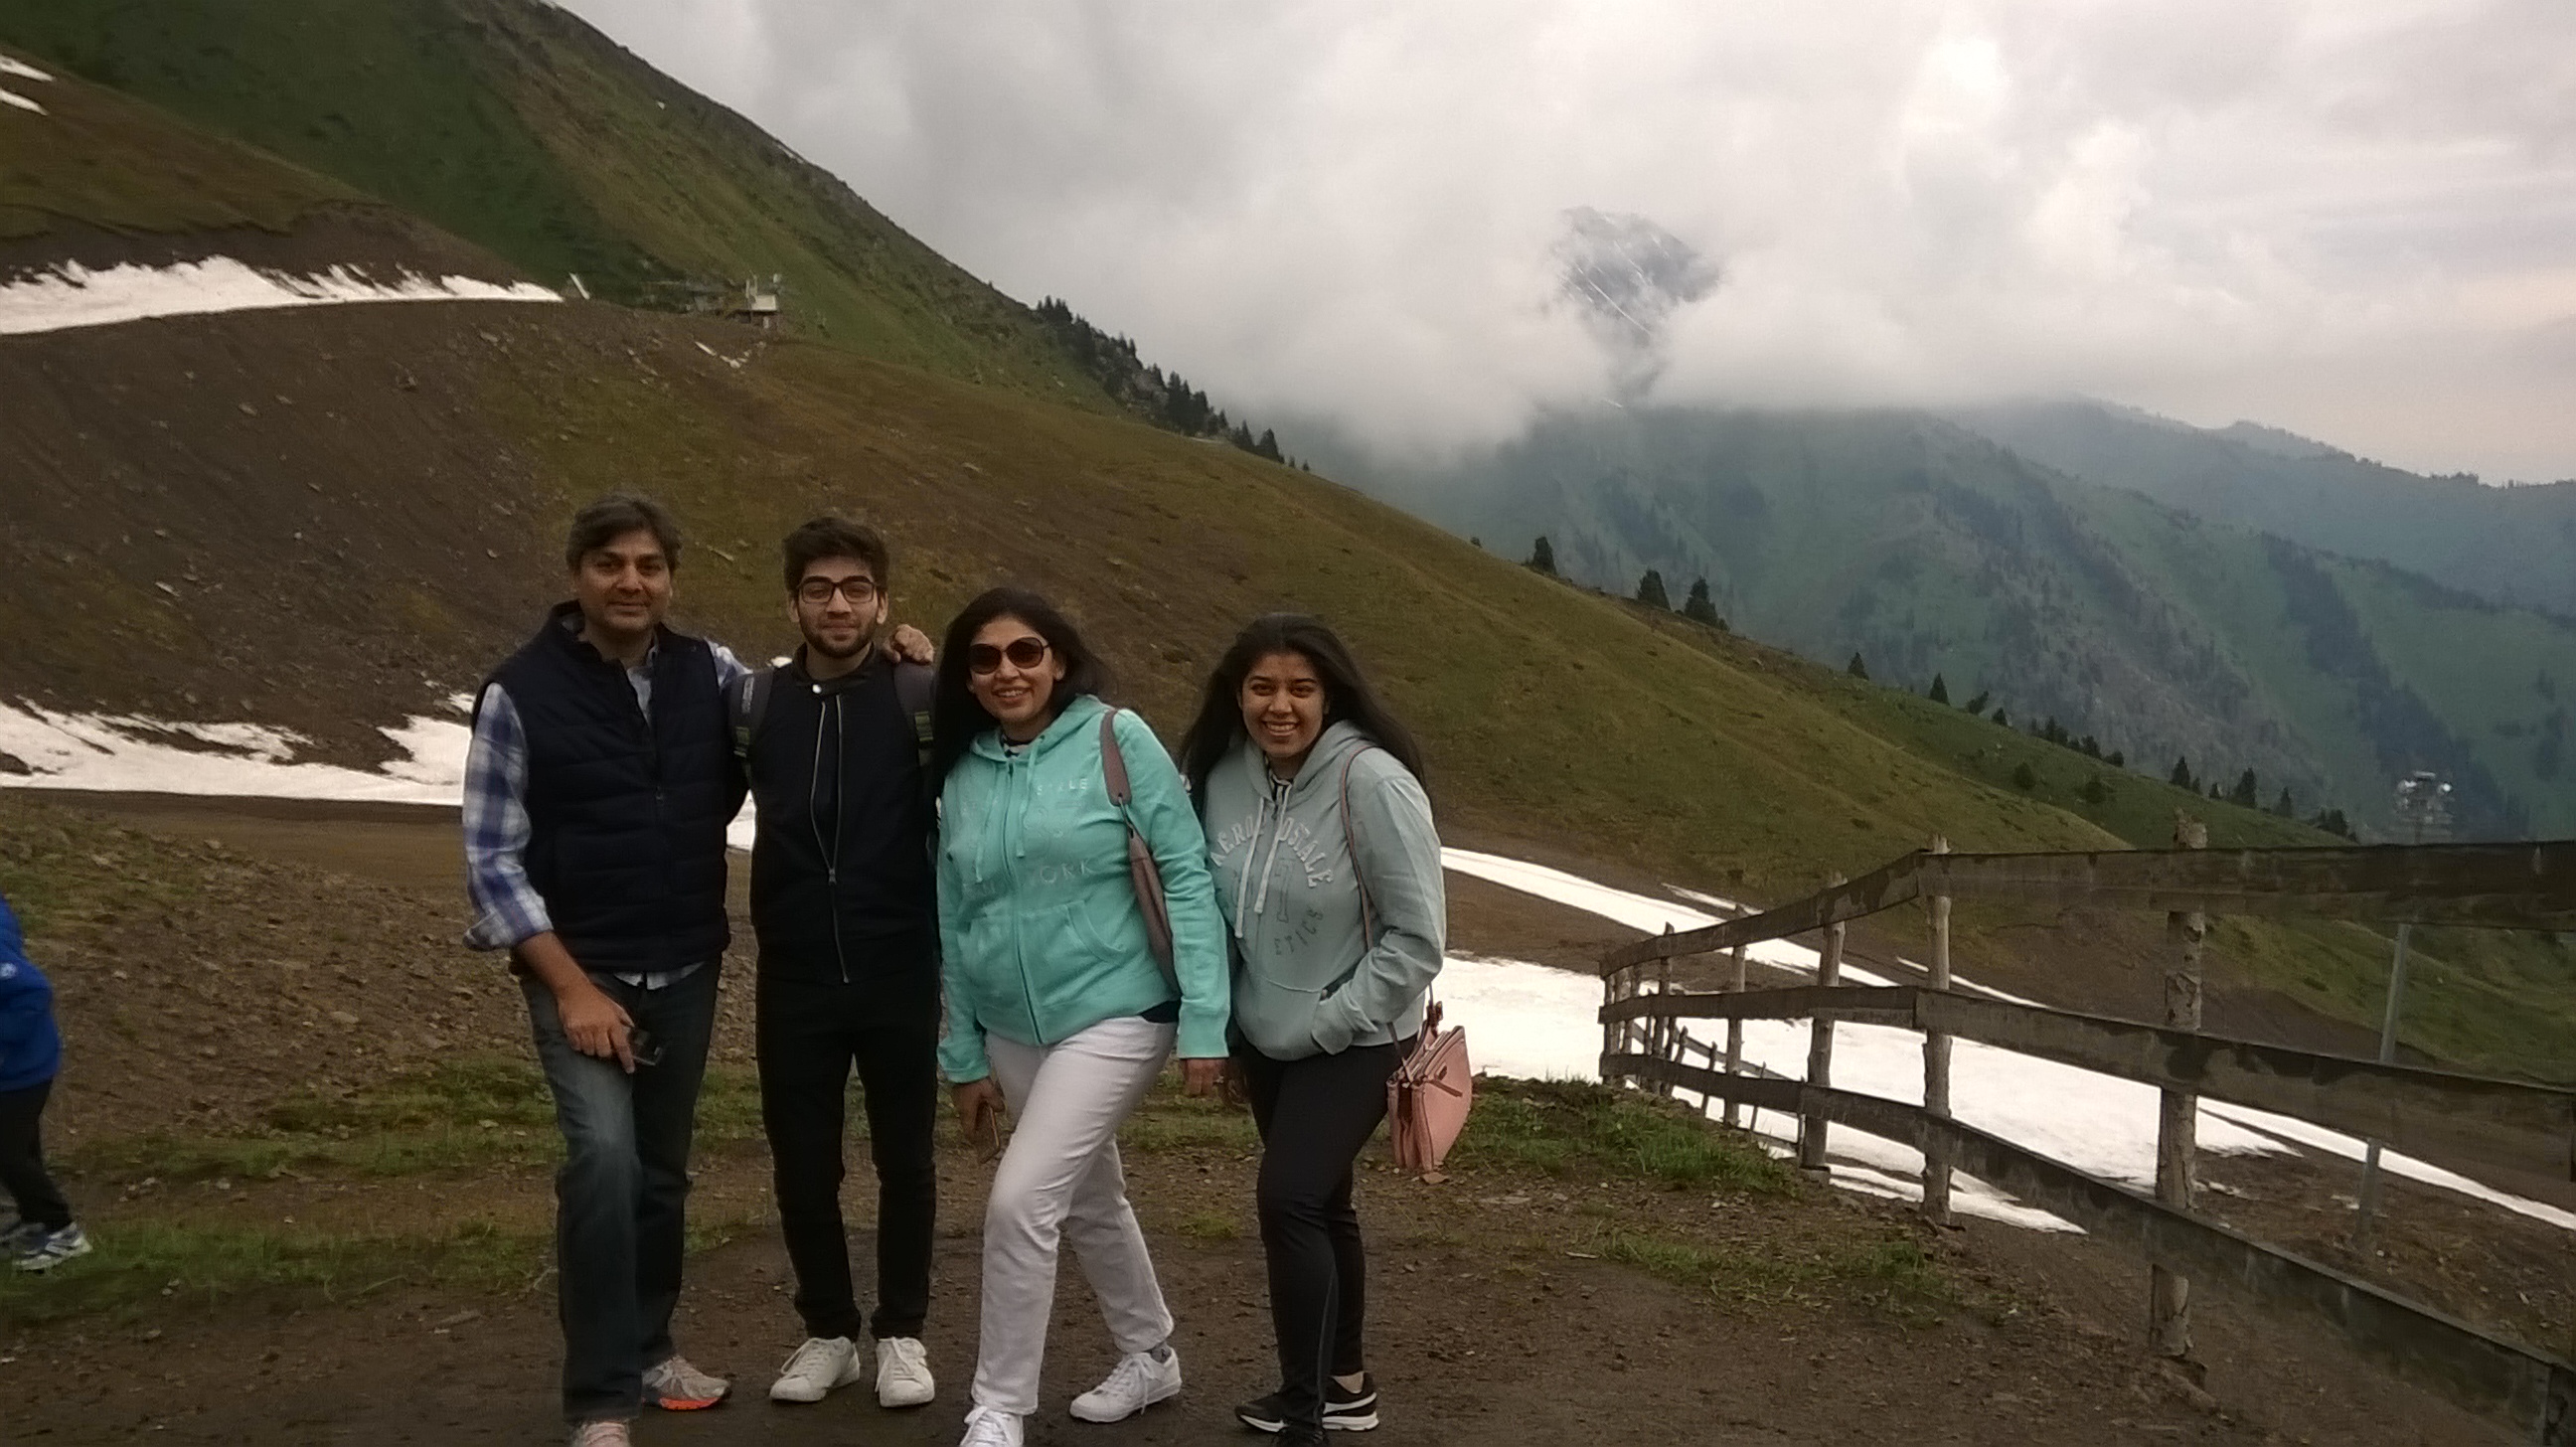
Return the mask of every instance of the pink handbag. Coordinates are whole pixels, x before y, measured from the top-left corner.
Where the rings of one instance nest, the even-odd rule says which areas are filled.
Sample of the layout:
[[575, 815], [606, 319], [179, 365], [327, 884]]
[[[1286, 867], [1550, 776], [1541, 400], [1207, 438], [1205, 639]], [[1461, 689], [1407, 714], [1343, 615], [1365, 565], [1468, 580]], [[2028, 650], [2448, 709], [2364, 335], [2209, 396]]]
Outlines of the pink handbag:
[[1473, 1100], [1473, 1075], [1463, 1028], [1441, 1029], [1442, 1009], [1435, 1000], [1428, 1007], [1416, 1046], [1388, 1082], [1388, 1111], [1395, 1159], [1404, 1170], [1434, 1177], [1464, 1128]]
[[[1428, 1004], [1416, 1046], [1388, 1080], [1388, 1113], [1394, 1155], [1401, 1169], [1439, 1180], [1439, 1167], [1463, 1130], [1473, 1102], [1473, 1072], [1463, 1028], [1440, 1029], [1443, 1011], [1435, 999]], [[1360, 875], [1348, 801], [1348, 774], [1362, 749], [1346, 759], [1340, 783], [1342, 817], [1362, 906], [1364, 943], [1375, 943], [1374, 912], [1364, 878]]]

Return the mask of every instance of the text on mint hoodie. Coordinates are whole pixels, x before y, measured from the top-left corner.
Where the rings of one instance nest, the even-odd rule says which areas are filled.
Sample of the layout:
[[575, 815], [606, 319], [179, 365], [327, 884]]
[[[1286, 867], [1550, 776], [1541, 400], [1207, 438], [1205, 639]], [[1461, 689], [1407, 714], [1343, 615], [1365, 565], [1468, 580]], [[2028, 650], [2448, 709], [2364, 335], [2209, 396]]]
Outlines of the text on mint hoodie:
[[1100, 748], [1101, 702], [1079, 696], [1017, 757], [1009, 756], [995, 730], [979, 736], [942, 783], [938, 889], [948, 1028], [939, 1050], [942, 1073], [954, 1084], [989, 1074], [983, 1039], [989, 1032], [1028, 1046], [1052, 1046], [1104, 1020], [1158, 1011], [1178, 998], [1178, 1055], [1221, 1058], [1226, 1052], [1227, 988], [1223, 929], [1209, 876], [1203, 834], [1171, 758], [1141, 717], [1121, 710], [1113, 725], [1130, 780], [1129, 811], [1160, 870], [1173, 934], [1177, 993], [1152, 954], [1129, 871], [1125, 819], [1109, 799]]
[[[1424, 997], [1444, 961], [1446, 914], [1440, 847], [1427, 797], [1418, 780], [1355, 725], [1330, 724], [1284, 789], [1274, 781], [1264, 755], [1246, 738], [1211, 770], [1202, 813], [1234, 955], [1234, 1027], [1251, 1045], [1273, 1059], [1291, 1060], [1409, 1038], [1422, 1028]], [[1364, 930], [1360, 881], [1365, 878], [1374, 935]], [[1349, 827], [1342, 815], [1346, 771]]]

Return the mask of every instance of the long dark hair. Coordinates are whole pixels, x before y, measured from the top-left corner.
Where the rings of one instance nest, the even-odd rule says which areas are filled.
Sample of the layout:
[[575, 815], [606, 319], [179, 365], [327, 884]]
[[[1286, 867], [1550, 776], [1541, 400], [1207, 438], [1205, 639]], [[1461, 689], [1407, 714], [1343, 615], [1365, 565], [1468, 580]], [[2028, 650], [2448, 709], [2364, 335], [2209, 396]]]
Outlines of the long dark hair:
[[999, 586], [976, 597], [949, 623], [940, 649], [933, 704], [932, 778], [935, 787], [967, 752], [977, 736], [999, 724], [969, 690], [968, 651], [978, 631], [1001, 616], [1018, 619], [1045, 640], [1054, 656], [1065, 665], [1064, 677], [1055, 682], [1048, 704], [1051, 716], [1079, 695], [1098, 695], [1109, 685], [1106, 666], [1089, 650], [1070, 621], [1042, 596], [1023, 589]]
[[1321, 620], [1304, 614], [1274, 613], [1257, 618], [1238, 635], [1207, 680], [1200, 709], [1181, 743], [1181, 764], [1196, 799], [1204, 801], [1209, 775], [1226, 754], [1248, 737], [1240, 696], [1246, 678], [1259, 659], [1281, 653], [1294, 653], [1309, 661], [1322, 683], [1325, 695], [1324, 725], [1351, 722], [1428, 788], [1421, 751], [1411, 732], [1391, 714], [1369, 684], [1344, 642]]

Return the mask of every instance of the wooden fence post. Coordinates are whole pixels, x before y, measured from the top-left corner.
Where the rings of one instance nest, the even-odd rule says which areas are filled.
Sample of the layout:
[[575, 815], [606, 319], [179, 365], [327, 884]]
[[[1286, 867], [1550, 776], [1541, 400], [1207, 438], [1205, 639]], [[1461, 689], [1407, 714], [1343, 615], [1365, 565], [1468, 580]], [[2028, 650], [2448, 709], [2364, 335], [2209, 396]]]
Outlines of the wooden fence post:
[[[1659, 1060], [1672, 1060], [1677, 1058], [1674, 1047], [1680, 1023], [1667, 1015], [1659, 1017], [1652, 1023], [1650, 1052]], [[1672, 964], [1671, 957], [1667, 955], [1657, 961], [1657, 992], [1659, 1004], [1669, 1005], [1668, 997], [1671, 992]], [[1676, 1092], [1668, 1076], [1657, 1085], [1657, 1093], [1665, 1099], [1672, 1099]], [[1668, 938], [1674, 931], [1669, 920], [1664, 927], [1663, 934]]]
[[[1740, 1016], [1727, 1020], [1725, 1072], [1730, 1078], [1740, 1075], [1743, 1061], [1744, 1021]], [[1740, 993], [1746, 990], [1746, 944], [1738, 943], [1732, 953], [1732, 991]], [[1731, 1094], [1725, 1104], [1725, 1123], [1730, 1127], [1737, 1127], [1742, 1119], [1740, 1102]]]
[[[1927, 1133], [1922, 1182], [1924, 1216], [1937, 1225], [1952, 1224], [1950, 1201], [1952, 1155], [1948, 1137], [1938, 1131]], [[1924, 1034], [1924, 1112], [1933, 1118], [1945, 1120], [1951, 1117], [1951, 1079], [1952, 1039], [1945, 1031], [1927, 1030]], [[1952, 984], [1950, 937], [1952, 900], [1944, 894], [1931, 899], [1932, 955], [1929, 984], [1933, 990], [1948, 991]], [[1929, 852], [1935, 855], [1948, 855], [1951, 847], [1944, 836], [1934, 835]]]
[[[2197, 1093], [2167, 1089], [2160, 1094], [2156, 1195], [2163, 1204], [2188, 1212], [2194, 1203]], [[2169, 914], [2169, 930], [2179, 947], [2165, 975], [2165, 1025], [2197, 1034], [2202, 1027], [2202, 950], [2209, 922], [2202, 911]], [[2152, 1346], [2164, 1356], [2187, 1359], [2191, 1352], [2188, 1279], [2164, 1267], [2152, 1265], [2150, 1333]], [[2182, 849], [2205, 849], [2209, 841], [2206, 823], [2178, 813], [2174, 842]]]
[[[1820, 1106], [1812, 1106], [1802, 1113], [1798, 1162], [1801, 1169], [1825, 1170], [1829, 1122]], [[1811, 1086], [1830, 1086], [1834, 1020], [1821, 1014], [1812, 1021], [1810, 1055], [1805, 1079]], [[1818, 966], [1817, 985], [1827, 987], [1838, 985], [1847, 925], [1838, 921], [1827, 928]], [[1827, 888], [1835, 888], [1847, 882], [1839, 871], [1828, 876]]]
[[[2384, 1064], [2395, 1062], [2403, 995], [2407, 979], [2412, 923], [2401, 923], [2398, 928], [2377, 1059]], [[2381, 1142], [2373, 1137], [2367, 1144], [2358, 1198], [2354, 1250], [2366, 1263], [2374, 1248], [2375, 1220], [2382, 1192], [2380, 1159], [2382, 1152]]]
[[[1615, 1083], [1610, 1076], [1609, 1058], [1619, 1053], [1620, 1036], [1625, 1023], [1617, 1020], [1608, 1020], [1602, 1025], [1601, 1064], [1602, 1085], [1610, 1085]], [[1622, 976], [1627, 972], [1623, 969], [1612, 969], [1603, 975], [1603, 1001], [1605, 1011], [1619, 1002]]]

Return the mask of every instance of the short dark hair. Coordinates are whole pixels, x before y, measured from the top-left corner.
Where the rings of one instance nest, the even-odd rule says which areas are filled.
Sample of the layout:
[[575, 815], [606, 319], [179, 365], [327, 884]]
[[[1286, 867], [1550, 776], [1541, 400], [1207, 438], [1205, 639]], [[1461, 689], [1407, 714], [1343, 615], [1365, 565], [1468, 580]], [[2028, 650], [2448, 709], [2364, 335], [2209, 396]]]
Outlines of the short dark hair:
[[887, 545], [880, 534], [871, 526], [828, 514], [808, 521], [788, 534], [782, 544], [785, 586], [791, 593], [797, 590], [808, 568], [816, 562], [841, 556], [865, 562], [876, 585], [881, 592], [889, 585], [890, 561]]
[[576, 514], [568, 532], [565, 557], [568, 569], [578, 570], [586, 554], [604, 547], [619, 537], [639, 530], [653, 533], [669, 568], [676, 571], [681, 561], [682, 541], [678, 525], [670, 512], [654, 500], [638, 494], [612, 493], [589, 504]]
[[1201, 707], [1180, 748], [1181, 769], [1197, 800], [1204, 802], [1208, 778], [1227, 753], [1248, 736], [1239, 695], [1252, 668], [1262, 659], [1282, 652], [1300, 655], [1317, 671], [1325, 696], [1325, 724], [1349, 721], [1428, 789], [1422, 752], [1412, 733], [1389, 711], [1370, 684], [1342, 638], [1316, 617], [1283, 612], [1265, 615], [1248, 624], [1218, 662], [1205, 684]]
[[950, 622], [938, 656], [933, 705], [933, 741], [930, 767], [934, 781], [942, 781], [982, 733], [999, 725], [974, 697], [968, 683], [968, 655], [975, 636], [985, 625], [1000, 617], [1016, 618], [1044, 639], [1066, 672], [1056, 684], [1049, 699], [1050, 713], [1058, 713], [1077, 696], [1102, 694], [1109, 686], [1108, 670], [1067, 618], [1043, 597], [1025, 589], [999, 586], [976, 597]]

